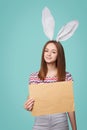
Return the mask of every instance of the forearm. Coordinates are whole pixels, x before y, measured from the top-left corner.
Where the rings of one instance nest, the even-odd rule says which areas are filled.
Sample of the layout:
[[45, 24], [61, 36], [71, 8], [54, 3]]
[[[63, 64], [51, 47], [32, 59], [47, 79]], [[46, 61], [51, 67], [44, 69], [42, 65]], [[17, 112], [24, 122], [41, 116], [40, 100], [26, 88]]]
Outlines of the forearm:
[[72, 130], [77, 130], [76, 122], [75, 111], [71, 112], [68, 112], [68, 114], [72, 128]]

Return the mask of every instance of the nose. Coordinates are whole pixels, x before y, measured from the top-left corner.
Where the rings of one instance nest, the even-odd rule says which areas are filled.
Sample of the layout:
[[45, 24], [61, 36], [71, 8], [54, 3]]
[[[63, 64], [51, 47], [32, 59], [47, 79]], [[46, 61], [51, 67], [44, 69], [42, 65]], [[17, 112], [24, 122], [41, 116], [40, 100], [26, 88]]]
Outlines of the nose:
[[52, 55], [51, 54], [51, 52], [48, 52], [48, 56]]

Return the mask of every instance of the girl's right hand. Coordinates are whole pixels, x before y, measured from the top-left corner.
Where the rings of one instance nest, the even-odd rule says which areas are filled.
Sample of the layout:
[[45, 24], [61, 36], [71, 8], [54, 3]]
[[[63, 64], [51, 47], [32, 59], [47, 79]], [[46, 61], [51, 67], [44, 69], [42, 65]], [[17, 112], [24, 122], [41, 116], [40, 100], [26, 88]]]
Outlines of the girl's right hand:
[[33, 108], [34, 103], [34, 99], [30, 98], [27, 98], [29, 99], [25, 102], [24, 107], [26, 110], [31, 111]]

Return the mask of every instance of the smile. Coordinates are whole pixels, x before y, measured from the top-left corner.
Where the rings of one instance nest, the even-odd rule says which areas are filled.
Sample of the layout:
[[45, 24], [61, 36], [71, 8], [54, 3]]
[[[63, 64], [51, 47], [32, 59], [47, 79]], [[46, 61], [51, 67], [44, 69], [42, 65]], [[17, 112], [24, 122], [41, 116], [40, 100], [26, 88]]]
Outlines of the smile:
[[51, 57], [46, 57], [46, 59], [51, 59]]

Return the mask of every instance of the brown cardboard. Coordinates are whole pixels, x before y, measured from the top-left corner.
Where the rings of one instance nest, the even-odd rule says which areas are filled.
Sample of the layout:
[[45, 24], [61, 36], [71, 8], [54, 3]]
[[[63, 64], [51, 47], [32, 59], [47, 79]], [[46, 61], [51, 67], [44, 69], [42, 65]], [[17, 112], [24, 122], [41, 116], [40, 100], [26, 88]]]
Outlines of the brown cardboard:
[[73, 81], [65, 81], [61, 82], [57, 82], [49, 83], [45, 83], [33, 84], [29, 85], [29, 93], [30, 97], [34, 99], [35, 100], [32, 112], [32, 115], [35, 116], [50, 114], [56, 113], [69, 112], [74, 111], [74, 102], [73, 87]]

